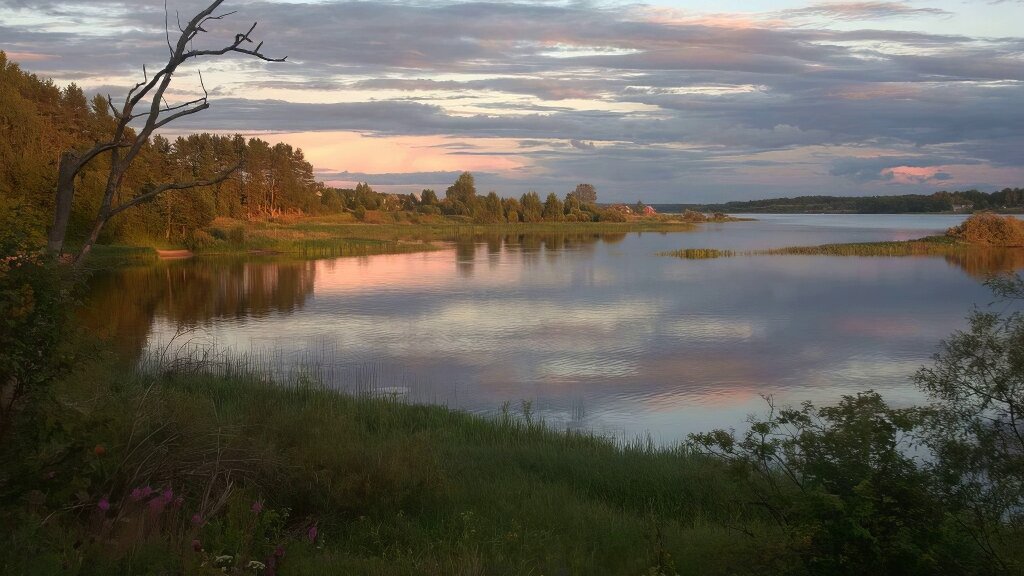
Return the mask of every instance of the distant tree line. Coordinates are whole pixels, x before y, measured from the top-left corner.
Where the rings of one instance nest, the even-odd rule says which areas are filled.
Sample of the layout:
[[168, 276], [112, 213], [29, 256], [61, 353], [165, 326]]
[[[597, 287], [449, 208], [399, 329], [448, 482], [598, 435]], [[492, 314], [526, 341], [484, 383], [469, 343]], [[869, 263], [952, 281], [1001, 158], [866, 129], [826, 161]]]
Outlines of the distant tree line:
[[[870, 196], [862, 197], [806, 196], [791, 198], [776, 198], [747, 201], [735, 201], [722, 204], [672, 206], [677, 210], [681, 208], [690, 208], [705, 212], [760, 213], [855, 213], [870, 214], [893, 213], [927, 213], [960, 211], [967, 212], [982, 210], [1009, 210], [1016, 211], [1024, 209], [1024, 188], [1006, 188], [1000, 191], [987, 193], [976, 190], [958, 191], [942, 191], [927, 195]], [[668, 205], [655, 207], [669, 209]]]
[[442, 198], [434, 189], [424, 189], [418, 194], [393, 194], [374, 191], [367, 183], [360, 183], [353, 189], [324, 188], [321, 192], [322, 212], [351, 211], [359, 220], [364, 220], [371, 211], [393, 212], [404, 211], [425, 215], [444, 215], [480, 224], [503, 223], [625, 221], [620, 211], [598, 207], [596, 190], [591, 184], [581, 184], [563, 197], [551, 192], [542, 200], [540, 195], [533, 190], [518, 197], [501, 197], [494, 190], [485, 195], [478, 194], [474, 176], [465, 171], [445, 191]]
[[[360, 220], [372, 211], [396, 211], [453, 216], [477, 223], [622, 221], [625, 217], [618, 211], [598, 208], [596, 188], [583, 183], [562, 198], [552, 192], [543, 199], [534, 191], [517, 198], [500, 198], [495, 191], [479, 196], [472, 174], [464, 173], [440, 196], [431, 189], [418, 194], [380, 194], [364, 182], [351, 189], [331, 188], [315, 180], [313, 169], [301, 150], [282, 143], [273, 144], [258, 138], [203, 133], [169, 139], [158, 134], [148, 141], [126, 175], [117, 203], [143, 194], [171, 178], [182, 181], [207, 180], [237, 164], [239, 168], [218, 184], [186, 190], [171, 190], [114, 218], [102, 231], [100, 243], [163, 241], [184, 242], [219, 216], [252, 220], [271, 218], [287, 213], [320, 214], [351, 212]], [[25, 71], [0, 51], [0, 210], [27, 212], [44, 226], [54, 212], [58, 162], [64, 150], [87, 148], [107, 138], [116, 120], [105, 97], [88, 98], [74, 83], [63, 88]], [[67, 236], [72, 242], [85, 236], [102, 198], [108, 160], [99, 158], [79, 173]]]

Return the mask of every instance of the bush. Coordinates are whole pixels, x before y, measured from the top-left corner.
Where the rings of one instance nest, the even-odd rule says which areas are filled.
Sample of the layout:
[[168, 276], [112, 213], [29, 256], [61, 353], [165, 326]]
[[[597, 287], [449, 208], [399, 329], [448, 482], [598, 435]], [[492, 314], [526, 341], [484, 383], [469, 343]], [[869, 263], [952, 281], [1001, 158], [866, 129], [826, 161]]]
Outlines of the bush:
[[970, 216], [959, 226], [951, 228], [947, 231], [947, 235], [972, 244], [1005, 247], [1024, 247], [1024, 223], [1012, 216], [1002, 216], [991, 213], [978, 213]]
[[202, 230], [195, 230], [189, 234], [185, 241], [186, 246], [191, 250], [199, 250], [209, 248], [215, 246], [219, 241], [212, 235]]
[[702, 213], [687, 209], [682, 215], [682, 219], [687, 222], [703, 222], [707, 221], [707, 217]]
[[[42, 232], [46, 227], [24, 207], [17, 205], [0, 208], [0, 443], [10, 429], [17, 414], [34, 400], [40, 400], [49, 384], [62, 367], [57, 351], [66, 319], [68, 299], [56, 265], [45, 253]], [[4, 480], [0, 474], [0, 487]]]
[[599, 213], [599, 221], [604, 222], [626, 222], [627, 220], [626, 216], [621, 211], [614, 209], [605, 209]]
[[228, 235], [228, 239], [232, 244], [237, 245], [244, 245], [246, 240], [246, 231], [244, 226], [238, 226], [231, 229]]

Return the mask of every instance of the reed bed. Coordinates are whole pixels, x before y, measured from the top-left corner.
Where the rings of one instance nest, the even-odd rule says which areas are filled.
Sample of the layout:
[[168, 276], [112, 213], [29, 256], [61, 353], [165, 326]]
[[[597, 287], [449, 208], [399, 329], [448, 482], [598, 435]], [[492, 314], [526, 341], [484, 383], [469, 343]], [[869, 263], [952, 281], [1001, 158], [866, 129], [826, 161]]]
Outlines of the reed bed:
[[841, 256], [890, 257], [921, 256], [942, 256], [972, 250], [972, 246], [953, 242], [922, 239], [899, 242], [883, 242], [861, 243], [829, 244], [816, 246], [790, 247], [752, 251], [744, 253], [751, 255], [808, 255]]
[[[72, 425], [84, 446], [102, 445], [115, 459], [130, 452], [146, 464], [137, 478], [105, 480], [103, 486], [170, 485], [190, 500], [206, 488], [200, 470], [231, 474], [233, 492], [242, 501], [245, 518], [254, 499], [271, 511], [287, 511], [298, 528], [284, 531], [284, 573], [493, 574], [578, 573], [582, 574], [735, 573], [763, 544], [782, 537], [767, 517], [741, 504], [752, 497], [729, 477], [725, 465], [679, 446], [657, 447], [648, 437], [619, 442], [583, 431], [560, 431], [546, 424], [529, 402], [507, 404], [490, 419], [441, 406], [418, 404], [401, 395], [378, 393], [402, 383], [389, 365], [374, 362], [353, 370], [339, 369], [337, 346], [326, 340], [298, 354], [270, 346], [236, 354], [185, 329], [160, 346], [152, 346], [134, 370], [81, 378], [61, 392], [97, 408]], [[67, 537], [66, 555], [111, 573], [124, 572], [118, 546], [73, 548]], [[164, 557], [173, 557], [192, 532], [149, 535], [146, 546], [162, 546]], [[152, 555], [127, 557], [133, 571], [159, 572]], [[318, 526], [323, 545], [315, 547], [303, 543], [308, 525]], [[230, 553], [213, 547], [205, 527], [200, 538], [213, 554]], [[738, 542], [732, 524], [758, 536]], [[65, 516], [66, 529], [72, 532], [77, 516]], [[334, 386], [336, 378], [363, 381]], [[124, 501], [116, 491], [109, 500]]]
[[668, 256], [691, 260], [714, 259], [719, 258], [732, 257], [737, 255], [736, 251], [702, 248], [690, 248], [658, 253], [659, 256]]
[[787, 255], [835, 256], [888, 257], [927, 256], [947, 256], [968, 253], [983, 247], [964, 244], [943, 236], [936, 236], [907, 241], [892, 241], [878, 242], [829, 244], [813, 246], [800, 246], [744, 251], [722, 250], [710, 248], [690, 248], [658, 253], [658, 255], [697, 260], [743, 256]]

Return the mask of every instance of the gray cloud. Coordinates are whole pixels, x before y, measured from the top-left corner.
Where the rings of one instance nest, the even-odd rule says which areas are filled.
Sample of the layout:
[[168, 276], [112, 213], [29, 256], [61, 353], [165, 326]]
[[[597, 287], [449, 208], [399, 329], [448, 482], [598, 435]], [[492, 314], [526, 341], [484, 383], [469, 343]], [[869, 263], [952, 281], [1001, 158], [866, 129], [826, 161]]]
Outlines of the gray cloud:
[[921, 8], [914, 7], [905, 2], [875, 1], [863, 2], [838, 2], [822, 3], [802, 8], [785, 10], [780, 14], [790, 17], [822, 17], [839, 20], [860, 20], [929, 15], [938, 16], [947, 16], [951, 14], [943, 9], [925, 7]]
[[[210, 27], [211, 46], [256, 19], [268, 53], [289, 55], [289, 63], [279, 66], [238, 58], [210, 62], [203, 76], [215, 80], [213, 109], [175, 125], [178, 130], [265, 131], [350, 130], [379, 135], [434, 135], [513, 138], [521, 144], [508, 152], [534, 161], [533, 185], [561, 186], [567, 181], [602, 178], [609, 188], [632, 180], [666, 198], [699, 183], [704, 194], [733, 190], [715, 177], [756, 180], [757, 170], [779, 170], [781, 166], [758, 156], [767, 153], [788, 153], [793, 172], [808, 189], [830, 182], [841, 192], [880, 183], [882, 166], [856, 164], [841, 148], [882, 149], [892, 158], [942, 157], [945, 164], [982, 164], [1024, 169], [1024, 38], [985, 38], [895, 30], [810, 28], [799, 25], [808, 17], [850, 20], [949, 15], [939, 9], [901, 2], [854, 2], [818, 4], [774, 16], [796, 20], [792, 27], [775, 23], [740, 27], [699, 20], [663, 21], [630, 7], [605, 8], [595, 3], [518, 2], [431, 3], [371, 0], [363, 2], [249, 3], [233, 6], [240, 14]], [[110, 78], [137, 76], [143, 62], [156, 63], [164, 56], [162, 0], [123, 1], [0, 0], [0, 49], [37, 56], [23, 64], [44, 76], [98, 86], [117, 95]], [[314, 104], [265, 99], [258, 91], [316, 92], [320, 98], [343, 100], [349, 90], [375, 91], [375, 101]], [[203, 0], [171, 2], [183, 14], [191, 14]], [[38, 26], [13, 25], [7, 13], [38, 20]], [[454, 154], [478, 154], [468, 141], [448, 148]], [[594, 111], [573, 108], [576, 100], [590, 100]], [[467, 103], [487, 114], [465, 113]], [[522, 186], [517, 176], [504, 184]]]

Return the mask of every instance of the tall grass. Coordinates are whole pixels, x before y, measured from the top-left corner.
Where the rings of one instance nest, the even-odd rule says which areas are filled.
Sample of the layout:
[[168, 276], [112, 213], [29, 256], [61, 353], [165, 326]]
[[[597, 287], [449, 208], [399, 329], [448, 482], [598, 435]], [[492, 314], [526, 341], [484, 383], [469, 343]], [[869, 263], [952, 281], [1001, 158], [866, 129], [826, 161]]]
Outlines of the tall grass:
[[886, 257], [927, 256], [943, 256], [968, 252], [975, 248], [944, 236], [934, 236], [916, 240], [857, 243], [828, 244], [812, 246], [800, 246], [741, 251], [721, 250], [708, 248], [696, 249], [683, 249], [660, 253], [657, 255], [689, 259], [703, 259], [742, 256], [783, 255], [843, 256]]
[[[732, 574], [750, 565], [760, 548], [780, 538], [766, 517], [742, 504], [750, 498], [740, 484], [729, 482], [724, 464], [677, 447], [658, 448], [648, 441], [619, 443], [586, 433], [555, 431], [533, 416], [531, 406], [508, 407], [497, 418], [482, 418], [440, 406], [411, 404], [388, 394], [341, 394], [325, 385], [326, 368], [309, 367], [284, 375], [274, 371], [281, 354], [271, 351], [242, 358], [216, 352], [173, 348], [173, 342], [131, 371], [99, 361], [61, 384], [58, 396], [74, 408], [63, 415], [61, 427], [72, 436], [86, 476], [74, 482], [76, 508], [62, 508], [59, 500], [19, 512], [17, 529], [1, 537], [0, 566], [13, 573], [70, 574], [192, 572], [219, 556], [232, 556], [230, 574], [247, 574], [240, 562], [279, 545], [286, 549], [280, 573], [473, 574]], [[170, 487], [183, 498], [181, 517], [202, 509], [203, 526], [175, 521], [141, 524], [139, 530], [116, 530], [118, 518], [141, 522], [145, 510], [133, 505], [128, 493], [136, 486]], [[278, 523], [272, 531], [254, 532], [249, 505], [256, 500]], [[371, 382], [387, 367], [367, 366], [364, 377]], [[318, 527], [320, 538], [313, 546], [305, 534], [309, 525]], [[111, 511], [97, 511], [100, 498], [110, 501]], [[733, 525], [755, 537], [739, 536]]]
[[658, 253], [659, 256], [670, 256], [685, 259], [697, 260], [702, 259], [712, 259], [737, 256], [736, 251], [704, 248], [692, 248], [690, 249], [683, 249]]

